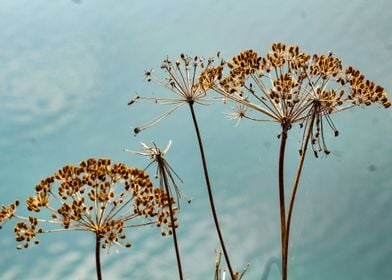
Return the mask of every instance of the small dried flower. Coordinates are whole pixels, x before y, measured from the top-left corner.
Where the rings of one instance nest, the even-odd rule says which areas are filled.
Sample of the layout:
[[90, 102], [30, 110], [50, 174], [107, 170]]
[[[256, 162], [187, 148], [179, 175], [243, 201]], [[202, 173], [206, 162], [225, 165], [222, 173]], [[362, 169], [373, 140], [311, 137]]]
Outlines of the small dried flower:
[[[166, 147], [162, 152], [154, 143], [154, 147], [150, 147], [143, 143], [141, 143], [144, 151], [133, 151], [125, 150], [139, 155], [145, 156], [153, 160], [147, 167], [155, 163], [157, 164], [156, 178], [159, 179], [159, 184], [162, 190], [166, 192], [168, 196], [168, 200], [172, 201], [173, 200], [172, 196], [171, 185], [174, 187], [177, 197], [177, 204], [180, 205], [179, 200], [181, 196], [180, 190], [174, 178], [175, 175], [181, 180], [170, 166], [166, 160], [165, 156], [171, 146], [171, 139]], [[168, 234], [172, 235], [173, 239], [174, 247], [176, 254], [177, 265], [180, 279], [183, 279], [183, 274], [182, 269], [180, 252], [179, 245], [176, 232], [178, 227], [177, 219], [175, 215], [177, 208], [173, 208], [170, 203], [168, 206], [168, 213], [170, 217], [168, 225], [168, 231], [162, 231], [162, 235], [164, 236]]]
[[[152, 160], [147, 167], [151, 166], [155, 162], [157, 166], [156, 169], [155, 178], [159, 179], [159, 185], [162, 189], [165, 185], [165, 176], [168, 180], [169, 185], [173, 186], [177, 199], [177, 203], [179, 207], [180, 203], [180, 199], [185, 196], [179, 187], [176, 181], [176, 177], [181, 183], [184, 183], [167, 161], [165, 157], [169, 150], [172, 144], [171, 139], [166, 147], [163, 151], [158, 147], [154, 143], [154, 146], [149, 146], [144, 143], [140, 143], [144, 150], [140, 151], [134, 151], [125, 149], [125, 151], [133, 153], [139, 155], [147, 157]], [[192, 202], [188, 199], [187, 199], [188, 203]], [[169, 187], [170, 194], [171, 196], [171, 190]]]
[[160, 68], [166, 73], [165, 77], [161, 79], [155, 76], [152, 69], [145, 71], [145, 78], [148, 82], [152, 82], [166, 89], [170, 92], [174, 94], [174, 97], [165, 98], [143, 97], [137, 95], [127, 103], [131, 105], [135, 103], [152, 103], [166, 105], [173, 105], [173, 107], [165, 112], [161, 115], [142, 125], [134, 128], [134, 133], [136, 134], [154, 125], [175, 111], [184, 104], [194, 103], [205, 104], [217, 99], [206, 97], [206, 92], [209, 88], [216, 80], [209, 76], [207, 77], [201, 73], [214, 62], [214, 58], [210, 58], [206, 60], [202, 57], [196, 56], [193, 58], [181, 53], [179, 60], [173, 61], [168, 58], [164, 60]]

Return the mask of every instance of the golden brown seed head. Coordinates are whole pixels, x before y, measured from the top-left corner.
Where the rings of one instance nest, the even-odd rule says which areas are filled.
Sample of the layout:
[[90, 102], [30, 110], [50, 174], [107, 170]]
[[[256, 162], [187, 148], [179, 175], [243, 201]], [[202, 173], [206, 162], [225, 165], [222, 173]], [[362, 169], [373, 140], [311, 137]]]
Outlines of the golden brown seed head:
[[[35, 187], [36, 193], [25, 201], [28, 210], [36, 213], [43, 212], [43, 218], [38, 219], [34, 214], [17, 223], [14, 228], [17, 242], [23, 242], [18, 248], [27, 248], [30, 241], [39, 244], [36, 235], [56, 231], [52, 226], [57, 226], [61, 229], [72, 230], [85, 230], [97, 233], [103, 240], [105, 244], [117, 243], [127, 238], [123, 231], [129, 226], [140, 226], [151, 223], [156, 224], [160, 227], [165, 227], [158, 219], [158, 217], [168, 218], [167, 208], [168, 204], [163, 198], [167, 195], [161, 190], [153, 187], [148, 174], [141, 170], [129, 167], [122, 163], [113, 163], [108, 159], [100, 159], [90, 158], [75, 166], [67, 165], [57, 171], [53, 176], [44, 179]], [[9, 206], [3, 206], [0, 210], [0, 223], [11, 218], [19, 202], [15, 202]], [[46, 223], [51, 224], [48, 228], [44, 229]], [[126, 247], [130, 247], [130, 243], [125, 243]], [[147, 222], [142, 220], [148, 218]]]

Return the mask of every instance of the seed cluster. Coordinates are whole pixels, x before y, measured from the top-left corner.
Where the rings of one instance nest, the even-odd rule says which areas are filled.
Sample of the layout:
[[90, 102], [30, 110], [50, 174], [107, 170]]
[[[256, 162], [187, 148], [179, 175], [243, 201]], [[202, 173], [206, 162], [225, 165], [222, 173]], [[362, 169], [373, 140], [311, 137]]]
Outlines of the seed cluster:
[[352, 101], [355, 104], [361, 104], [370, 105], [373, 103], [380, 103], [386, 108], [390, 107], [391, 103], [388, 99], [387, 93], [385, 92], [383, 87], [377, 85], [373, 82], [365, 79], [363, 74], [362, 74], [357, 70], [351, 67], [350, 67], [345, 70], [345, 79], [342, 78], [341, 83], [347, 84], [351, 90], [350, 94], [348, 95], [348, 99]]
[[16, 241], [19, 242], [23, 242], [23, 245], [19, 245], [18, 244], [17, 249], [28, 248], [29, 244], [29, 242], [33, 239], [35, 244], [39, 244], [39, 240], [37, 239], [36, 238], [36, 234], [43, 233], [43, 229], [38, 227], [37, 226], [38, 222], [37, 218], [30, 216], [29, 215], [28, 220], [29, 224], [22, 221], [18, 222], [14, 228], [14, 229], [16, 236]]
[[[37, 244], [36, 235], [42, 233], [72, 230], [80, 230], [93, 232], [104, 241], [103, 248], [114, 243], [118, 243], [126, 239], [125, 228], [154, 224], [161, 228], [162, 234], [171, 234], [173, 226], [179, 226], [170, 222], [168, 209], [169, 203], [174, 204], [173, 200], [169, 200], [167, 194], [159, 188], [153, 187], [148, 175], [144, 171], [129, 167], [122, 163], [111, 164], [110, 159], [90, 159], [82, 162], [77, 166], [68, 165], [57, 171], [54, 175], [44, 179], [35, 187], [36, 195], [30, 197], [26, 200], [27, 210], [37, 213], [45, 211], [47, 217], [37, 218], [31, 215], [27, 218], [14, 216], [22, 220], [15, 225], [16, 241], [25, 243], [20, 248], [27, 248], [30, 241], [34, 239]], [[3, 206], [0, 217], [2, 221], [12, 216], [17, 206], [11, 203], [10, 207]], [[38, 225], [45, 224], [50, 227], [44, 228]], [[130, 247], [130, 243], [126, 243], [125, 247]]]
[[192, 58], [184, 54], [181, 54], [179, 59], [173, 62], [168, 58], [163, 61], [161, 68], [167, 73], [167, 77], [165, 78], [170, 86], [171, 90], [183, 97], [185, 101], [197, 101], [205, 95], [205, 93], [203, 89], [199, 87], [199, 84], [197, 80], [197, 72], [202, 71], [207, 67], [213, 62], [213, 58], [208, 59], [207, 61], [202, 57], [194, 56], [196, 57]]
[[242, 111], [230, 114], [231, 118], [261, 120], [262, 119], [249, 116], [249, 110], [260, 112], [270, 120], [281, 123], [283, 127], [290, 129], [292, 124], [299, 123], [303, 126], [313, 115], [315, 119], [313, 124], [312, 141], [315, 145], [314, 149], [318, 151], [323, 150], [328, 153], [323, 135], [323, 119], [327, 122], [337, 136], [338, 132], [333, 124], [330, 114], [359, 105], [370, 105], [374, 103], [381, 104], [384, 108], [388, 108], [392, 105], [388, 99], [387, 94], [382, 87], [366, 79], [364, 75], [352, 67], [343, 68], [341, 60], [332, 53], [325, 55], [311, 55], [301, 52], [298, 46], [287, 46], [282, 43], [275, 43], [268, 54], [262, 57], [252, 50], [246, 50], [235, 56], [226, 63], [229, 72], [226, 76], [221, 73], [225, 70], [221, 66], [209, 67], [200, 75], [208, 86], [228, 99], [232, 100], [242, 105], [236, 108]]
[[9, 206], [3, 205], [2, 206], [0, 210], [0, 229], [3, 223], [4, 223], [13, 217], [17, 207], [19, 206], [19, 201], [15, 201], [15, 202], [10, 204]]
[[218, 81], [222, 79], [222, 76], [223, 66], [221, 65], [213, 67], [209, 67], [199, 75], [199, 79], [198, 84], [199, 82], [199, 87], [205, 92], [213, 87], [216, 83]]
[[[371, 81], [365, 79], [364, 75], [352, 67], [343, 69], [341, 60], [331, 53], [327, 55], [316, 55], [311, 56], [305, 53], [300, 53], [298, 46], [286, 46], [282, 43], [272, 44], [272, 50], [264, 57], [260, 57], [252, 49], [242, 52], [227, 63], [231, 73], [221, 81], [221, 85], [227, 94], [236, 94], [240, 87], [246, 86], [245, 82], [250, 76], [265, 96], [261, 95], [257, 97], [272, 100], [283, 108], [294, 108], [289, 111], [295, 111], [294, 103], [301, 101], [311, 102], [318, 99], [328, 112], [338, 110], [335, 106], [350, 103], [355, 105], [376, 103], [380, 103], [383, 107], [387, 108], [391, 105], [383, 88]], [[288, 116], [275, 108], [270, 109], [277, 117]], [[249, 84], [247, 89], [252, 90], [254, 86]]]

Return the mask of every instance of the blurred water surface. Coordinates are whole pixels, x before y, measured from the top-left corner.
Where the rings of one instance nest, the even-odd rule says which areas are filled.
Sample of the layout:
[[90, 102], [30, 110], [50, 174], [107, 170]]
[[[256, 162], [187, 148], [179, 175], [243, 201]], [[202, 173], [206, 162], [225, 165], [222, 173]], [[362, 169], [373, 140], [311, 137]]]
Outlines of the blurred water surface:
[[[194, 200], [191, 205], [184, 204], [181, 211], [179, 236], [185, 275], [191, 279], [213, 279], [216, 241], [193, 130], [189, 113], [183, 108], [156, 126], [134, 138], [132, 128], [164, 111], [160, 106], [142, 106], [128, 107], [127, 103], [134, 94], [158, 94], [163, 90], [145, 82], [143, 74], [152, 67], [159, 71], [160, 62], [168, 55], [174, 57], [183, 52], [193, 55], [211, 56], [219, 49], [224, 57], [229, 58], [242, 50], [251, 48], [263, 55], [274, 41], [296, 44], [307, 53], [335, 52], [343, 61], [344, 66], [352, 65], [392, 92], [392, 41], [391, 30], [392, 6], [390, 1], [233, 1], [90, 1], [1, 0], [0, 9], [0, 204], [33, 195], [33, 188], [41, 179], [50, 175], [65, 164], [75, 164], [89, 157], [106, 157], [142, 168], [148, 164], [144, 160], [123, 152], [123, 148], [138, 149], [140, 141], [165, 146], [171, 138], [173, 143], [168, 159], [184, 181], [183, 191]], [[360, 108], [333, 116], [340, 133], [338, 138], [328, 137], [331, 153], [330, 157], [307, 158], [294, 214], [289, 264], [290, 279], [312, 280], [317, 279], [392, 279], [392, 240], [390, 236], [392, 229], [392, 177], [391, 112], [375, 108]], [[251, 263], [245, 279], [279, 279], [280, 240], [277, 183], [278, 125], [243, 122], [237, 127], [225, 118], [223, 112], [230, 110], [226, 105], [197, 107], [222, 227], [235, 268], [239, 270]], [[94, 240], [88, 233], [54, 234], [41, 237], [41, 245], [17, 252], [10, 222], [0, 232], [0, 279], [95, 279]], [[103, 253], [103, 274], [106, 279], [176, 279], [177, 272], [171, 238], [160, 238], [160, 232], [153, 228], [138, 228], [129, 233], [132, 249], [112, 248], [109, 254]], [[298, 159], [299, 131], [293, 130], [288, 143], [287, 174], [290, 183]]]

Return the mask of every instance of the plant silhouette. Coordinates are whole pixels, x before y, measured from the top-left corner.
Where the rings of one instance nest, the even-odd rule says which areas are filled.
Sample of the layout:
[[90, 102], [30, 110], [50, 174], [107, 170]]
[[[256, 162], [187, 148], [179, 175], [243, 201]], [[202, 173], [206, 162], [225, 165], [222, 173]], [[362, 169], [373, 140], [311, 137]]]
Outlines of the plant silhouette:
[[[20, 249], [29, 247], [30, 242], [39, 243], [37, 236], [46, 233], [73, 231], [89, 231], [95, 235], [96, 243], [96, 263], [97, 279], [102, 279], [100, 255], [100, 249], [116, 245], [124, 244], [127, 248], [131, 247], [131, 243], [127, 242], [127, 237], [125, 232], [127, 228], [151, 225], [156, 225], [160, 227], [163, 233], [171, 233], [173, 226], [170, 217], [170, 209], [174, 203], [162, 189], [153, 186], [147, 173], [141, 170], [127, 166], [122, 163], [111, 164], [110, 159], [96, 159], [90, 158], [76, 166], [68, 165], [57, 171], [54, 175], [44, 179], [35, 187], [36, 195], [29, 197], [26, 201], [27, 209], [34, 214], [27, 217], [19, 216], [16, 212], [19, 202], [12, 203], [8, 206], [3, 205], [0, 214], [0, 224], [12, 218], [18, 219], [14, 229], [17, 241], [22, 244], [16, 248]], [[41, 217], [36, 217], [39, 213]]]
[[[195, 112], [195, 104], [204, 105], [217, 101], [235, 104], [235, 109], [226, 116], [238, 124], [243, 120], [262, 122], [274, 122], [280, 125], [277, 186], [279, 193], [281, 259], [272, 258], [268, 261], [262, 278], [267, 278], [272, 264], [281, 265], [282, 280], [288, 280], [288, 261], [291, 223], [297, 193], [305, 159], [310, 148], [316, 158], [322, 153], [328, 156], [331, 152], [326, 142], [328, 132], [335, 137], [339, 137], [339, 131], [332, 118], [333, 114], [360, 106], [378, 105], [386, 109], [392, 105], [384, 88], [369, 80], [358, 70], [351, 66], [344, 68], [341, 60], [334, 54], [310, 54], [300, 51], [299, 46], [287, 46], [282, 43], [274, 43], [268, 53], [262, 56], [253, 50], [243, 51], [227, 62], [220, 59], [220, 53], [214, 58], [191, 57], [181, 54], [178, 60], [165, 59], [160, 67], [165, 77], [158, 78], [152, 69], [145, 72], [145, 79], [162, 87], [171, 94], [169, 98], [136, 96], [127, 104], [144, 103], [171, 105], [170, 109], [148, 122], [135, 128], [135, 135], [155, 125], [185, 104], [189, 108], [198, 144], [211, 213], [222, 251], [217, 251], [214, 280], [226, 280], [226, 270], [221, 267], [221, 256], [224, 255], [230, 277], [234, 280], [242, 280], [248, 267], [240, 273], [233, 270], [216, 211], [202, 138]], [[51, 176], [43, 179], [35, 188], [35, 195], [26, 198], [26, 206], [31, 215], [23, 216], [16, 213], [21, 204], [18, 200], [0, 208], [0, 226], [11, 220], [16, 220], [14, 230], [19, 249], [28, 248], [31, 243], [38, 244], [40, 234], [73, 231], [90, 231], [95, 238], [95, 256], [97, 279], [102, 279], [100, 250], [116, 245], [132, 246], [127, 239], [126, 230], [133, 227], [154, 225], [160, 228], [162, 235], [172, 235], [176, 256], [179, 278], [184, 280], [177, 231], [178, 224], [176, 215], [182, 195], [176, 180], [177, 175], [165, 159], [171, 143], [163, 151], [156, 145], [150, 146], [142, 143], [143, 151], [130, 151], [149, 158], [157, 169], [155, 176], [159, 183], [159, 187], [154, 187], [149, 175], [143, 170], [127, 166], [122, 163], [113, 163], [108, 158], [90, 158], [77, 165], [66, 165]], [[287, 139], [294, 124], [302, 129], [299, 151], [299, 159], [288, 200], [286, 193], [285, 159]]]
[[[137, 95], [127, 105], [131, 105], [135, 103], [148, 103], [168, 105], [172, 105], [173, 107], [161, 115], [143, 125], [139, 126], [134, 129], [135, 134], [155, 125], [183, 105], [188, 105], [190, 110], [200, 152], [205, 180], [208, 194], [211, 211], [217, 233], [225, 258], [231, 278], [235, 280], [235, 273], [232, 267], [227, 249], [224, 240], [217, 214], [208, 170], [206, 157], [200, 130], [195, 111], [194, 104], [208, 104], [212, 101], [223, 100], [219, 97], [209, 97], [206, 93], [206, 84], [211, 83], [203, 73], [214, 62], [214, 58], [205, 59], [197, 56], [193, 58], [181, 53], [179, 60], [173, 61], [168, 58], [164, 60], [160, 68], [167, 74], [162, 80], [156, 77], [152, 69], [145, 72], [145, 79], [149, 82], [155, 83], [172, 93], [175, 97], [164, 98], [144, 97]], [[219, 59], [219, 52], [217, 56]]]
[[[157, 167], [155, 178], [159, 179], [159, 185], [162, 189], [169, 196], [169, 200], [173, 199], [172, 193], [171, 186], [173, 187], [177, 197], [177, 205], [180, 205], [179, 199], [182, 197], [182, 193], [175, 179], [176, 174], [165, 158], [165, 157], [171, 146], [171, 140], [166, 148], [162, 150], [154, 144], [153, 148], [141, 142], [144, 151], [133, 151], [125, 149], [126, 151], [149, 158], [149, 159], [153, 161], [148, 164], [147, 168], [156, 163]], [[174, 247], [176, 253], [177, 265], [179, 273], [179, 277], [181, 280], [184, 279], [183, 275], [180, 252], [178, 239], [176, 231], [177, 225], [176, 223], [177, 219], [174, 215], [177, 210], [176, 208], [174, 209], [171, 204], [169, 204], [170, 224], [175, 226], [171, 226], [171, 230], [169, 230], [169, 234], [173, 236]], [[162, 235], [166, 235], [164, 231]]]
[[[391, 104], [383, 88], [371, 81], [365, 79], [364, 75], [351, 66], [343, 70], [342, 61], [332, 53], [324, 55], [301, 53], [298, 46], [287, 46], [282, 43], [275, 43], [268, 54], [262, 57], [252, 50], [243, 51], [226, 63], [229, 73], [224, 77], [224, 65], [211, 66], [203, 72], [204, 80], [210, 82], [202, 84], [205, 90], [213, 89], [225, 98], [238, 104], [236, 110], [228, 116], [236, 120], [247, 119], [258, 121], [271, 121], [279, 123], [281, 127], [279, 159], [279, 197], [281, 228], [282, 268], [282, 279], [287, 280], [287, 269], [290, 227], [293, 209], [298, 186], [306, 153], [310, 144], [316, 157], [321, 151], [327, 155], [331, 152], [327, 147], [324, 130], [327, 125], [332, 129], [334, 136], [340, 135], [332, 120], [331, 115], [360, 105], [369, 105], [377, 103], [388, 109]], [[289, 130], [297, 123], [304, 129], [301, 146], [299, 150], [300, 159], [289, 202], [289, 207], [287, 213], [285, 207], [284, 168], [286, 145]], [[259, 113], [262, 117], [255, 117], [250, 113]]]

